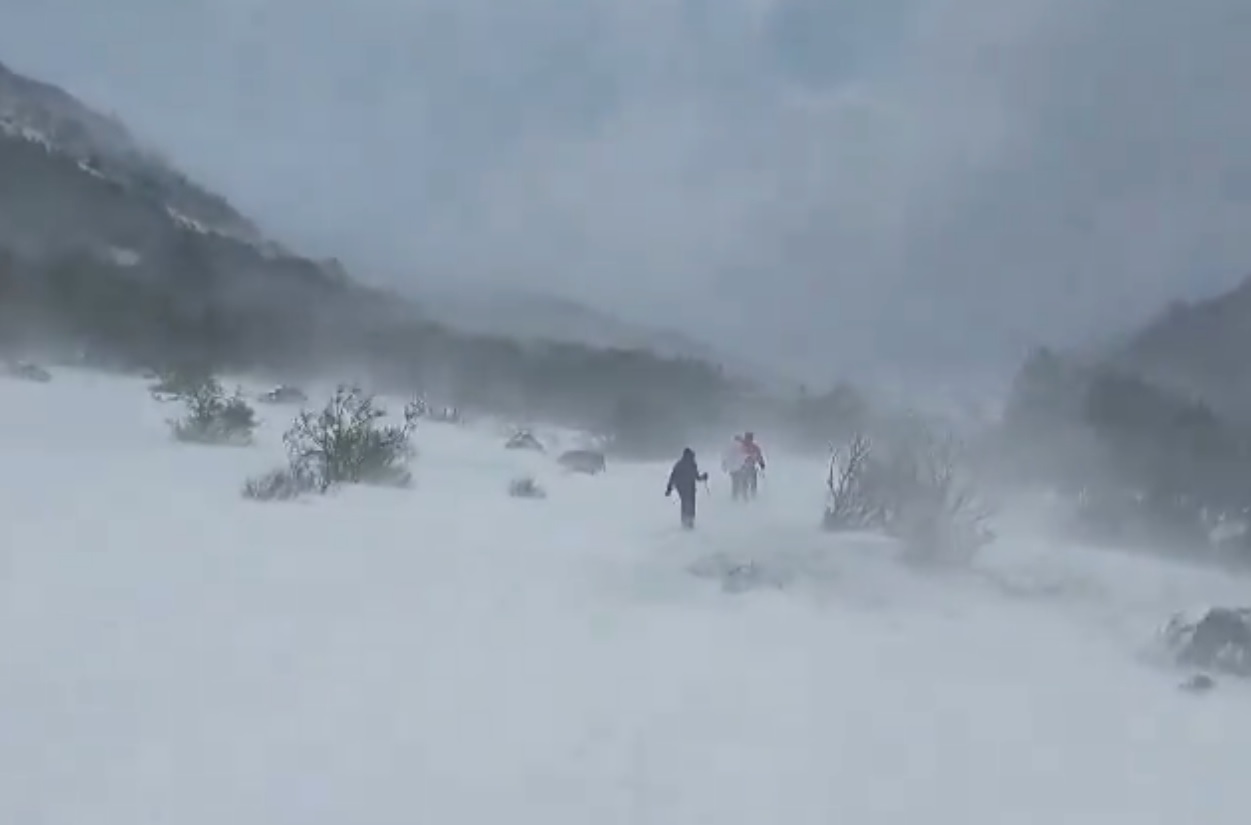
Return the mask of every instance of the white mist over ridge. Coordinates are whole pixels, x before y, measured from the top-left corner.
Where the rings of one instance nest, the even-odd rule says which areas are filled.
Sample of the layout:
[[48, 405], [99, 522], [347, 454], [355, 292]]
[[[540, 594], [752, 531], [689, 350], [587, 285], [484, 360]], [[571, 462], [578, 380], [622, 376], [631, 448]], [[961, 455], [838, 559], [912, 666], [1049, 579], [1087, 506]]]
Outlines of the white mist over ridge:
[[319, 255], [337, 255], [369, 275], [418, 289], [425, 282], [478, 287], [507, 282], [571, 297], [629, 317], [693, 331], [717, 345], [797, 368], [817, 378], [880, 366], [921, 374], [1010, 365], [1034, 342], [1088, 340], [1142, 319], [1170, 299], [1217, 290], [1244, 275], [1251, 261], [1251, 122], [1238, 81], [1251, 73], [1251, 25], [1242, 0], [1114, 2], [1110, 0], [899, 0], [887, 3], [798, 0], [599, 0], [592, 2], [449, 0], [220, 0], [176, 3], [124, 0], [105, 9], [87, 0], [1, 1], [0, 58], [110, 109], [285, 240]]

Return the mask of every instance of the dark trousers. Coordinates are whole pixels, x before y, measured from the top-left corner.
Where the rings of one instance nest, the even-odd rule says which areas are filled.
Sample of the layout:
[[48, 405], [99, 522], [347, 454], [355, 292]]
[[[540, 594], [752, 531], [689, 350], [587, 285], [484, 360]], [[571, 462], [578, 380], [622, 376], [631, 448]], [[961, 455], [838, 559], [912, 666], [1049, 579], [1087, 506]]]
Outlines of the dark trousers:
[[696, 511], [696, 498], [694, 490], [688, 492], [684, 491], [679, 491], [680, 506], [680, 515], [683, 528], [691, 530], [694, 526]]

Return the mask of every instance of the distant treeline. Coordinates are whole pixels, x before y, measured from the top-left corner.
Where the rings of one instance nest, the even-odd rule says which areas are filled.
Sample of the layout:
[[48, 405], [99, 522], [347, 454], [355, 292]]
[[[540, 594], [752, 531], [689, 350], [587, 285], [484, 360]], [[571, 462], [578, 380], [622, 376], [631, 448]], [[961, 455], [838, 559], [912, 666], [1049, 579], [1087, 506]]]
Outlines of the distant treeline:
[[845, 385], [828, 394], [769, 399], [712, 364], [637, 350], [601, 349], [568, 343], [528, 342], [459, 332], [420, 316], [412, 306], [329, 273], [324, 266], [301, 258], [261, 257], [250, 245], [186, 230], [138, 261], [79, 250], [33, 262], [0, 252], [0, 347], [52, 349], [92, 364], [117, 369], [192, 367], [217, 371], [261, 371], [298, 378], [333, 375], [367, 377], [374, 386], [404, 391], [426, 391], [459, 405], [532, 420], [544, 420], [591, 428], [614, 437], [616, 450], [640, 455], [665, 453], [688, 440], [718, 430], [777, 427], [815, 448], [858, 426], [868, 408], [855, 392]]
[[1224, 519], [1241, 519], [1251, 504], [1251, 431], [1242, 423], [1221, 416], [1200, 398], [1157, 384], [1112, 363], [1086, 363], [1041, 348], [1021, 368], [1012, 387], [1002, 424], [988, 453], [997, 470], [1012, 480], [1045, 484], [1076, 501], [1078, 523], [1104, 537], [1178, 546], [1206, 544], [1210, 530]]

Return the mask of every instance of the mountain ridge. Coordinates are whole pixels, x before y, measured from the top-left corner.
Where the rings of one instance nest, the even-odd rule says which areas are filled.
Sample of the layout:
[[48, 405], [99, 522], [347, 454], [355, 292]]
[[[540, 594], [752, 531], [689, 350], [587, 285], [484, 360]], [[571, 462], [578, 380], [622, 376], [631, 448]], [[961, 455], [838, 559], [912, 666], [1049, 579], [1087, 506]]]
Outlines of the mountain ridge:
[[0, 129], [11, 137], [39, 143], [73, 158], [87, 171], [104, 176], [138, 193], [147, 193], [161, 198], [174, 217], [188, 225], [234, 237], [256, 244], [271, 244], [252, 221], [242, 215], [224, 198], [193, 182], [154, 149], [142, 143], [115, 117], [102, 114], [62, 88], [21, 74], [0, 62]]

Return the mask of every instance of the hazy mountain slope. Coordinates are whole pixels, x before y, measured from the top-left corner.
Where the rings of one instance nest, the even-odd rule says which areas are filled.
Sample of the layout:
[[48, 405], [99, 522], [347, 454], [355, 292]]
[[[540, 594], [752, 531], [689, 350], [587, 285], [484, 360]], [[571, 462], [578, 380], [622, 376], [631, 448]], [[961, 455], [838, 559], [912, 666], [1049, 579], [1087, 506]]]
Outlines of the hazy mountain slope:
[[691, 428], [714, 426], [713, 416], [738, 389], [713, 365], [596, 348], [597, 341], [559, 346], [527, 346], [497, 326], [475, 333], [458, 330], [436, 311], [423, 313], [413, 301], [352, 279], [335, 260], [320, 261], [290, 253], [270, 243], [232, 209], [197, 187], [185, 187], [177, 173], [134, 146], [118, 124], [92, 113], [64, 92], [6, 71], [6, 118], [0, 131], [0, 345], [3, 356], [71, 357], [118, 369], [204, 365], [222, 369], [275, 371], [288, 376], [331, 373], [401, 389], [439, 392], [460, 404], [529, 417], [548, 416], [623, 436], [619, 443], [657, 449], [647, 439], [658, 431], [679, 444]]
[[253, 223], [236, 211], [225, 199], [193, 183], [155, 154], [140, 145], [119, 122], [95, 112], [62, 89], [19, 75], [0, 65], [0, 247], [6, 254], [35, 264], [69, 254], [84, 255], [129, 268], [136, 277], [193, 279], [187, 261], [178, 259], [192, 245], [205, 269], [200, 275], [218, 286], [243, 285], [262, 293], [271, 287], [254, 277], [260, 269], [275, 275], [289, 287], [292, 269], [300, 269], [312, 284], [344, 283], [344, 273], [332, 262], [316, 262], [291, 255], [265, 239]]
[[[135, 185], [134, 179], [96, 166], [38, 132], [25, 127], [0, 131], [0, 268], [7, 305], [0, 308], [0, 331], [12, 343], [17, 339], [46, 346], [56, 337], [73, 339], [83, 326], [74, 322], [56, 325], [71, 305], [96, 314], [130, 313], [131, 322], [111, 324], [111, 340], [95, 339], [106, 350], [141, 327], [168, 327], [175, 335], [203, 321], [218, 324], [220, 339], [238, 338], [242, 332], [232, 320], [267, 314], [271, 330], [284, 318], [310, 329], [354, 307], [380, 313], [402, 306], [402, 302], [378, 299], [365, 287], [349, 283], [337, 266], [292, 255], [234, 231], [221, 232], [171, 206], [160, 191]], [[149, 360], [170, 354], [149, 348], [142, 357]]]
[[153, 150], [140, 144], [118, 120], [98, 113], [61, 88], [17, 74], [0, 63], [0, 132], [43, 142], [106, 176], [128, 192], [157, 199], [176, 214], [218, 232], [256, 242], [261, 241], [261, 233], [249, 220], [240, 214], [223, 198], [195, 184], [171, 166]]
[[[193, 183], [154, 152], [141, 145], [118, 120], [100, 114], [60, 88], [20, 75], [0, 65], [0, 244], [0, 250], [21, 260], [40, 261], [71, 253], [125, 266], [136, 276], [157, 280], [172, 277], [171, 273], [204, 268], [216, 295], [229, 293], [237, 306], [268, 299], [281, 300], [283, 290], [347, 286], [346, 273], [334, 262], [315, 262], [284, 251], [220, 196]], [[626, 323], [569, 301], [518, 290], [475, 295], [434, 294], [423, 316], [430, 321], [472, 333], [519, 338], [544, 338], [602, 347], [647, 348], [664, 355], [681, 355], [723, 363], [722, 355], [684, 335]], [[417, 311], [413, 303], [393, 298], [370, 303], [388, 314]], [[186, 261], [187, 233], [196, 234], [197, 262]], [[291, 295], [293, 306], [307, 302]]]

